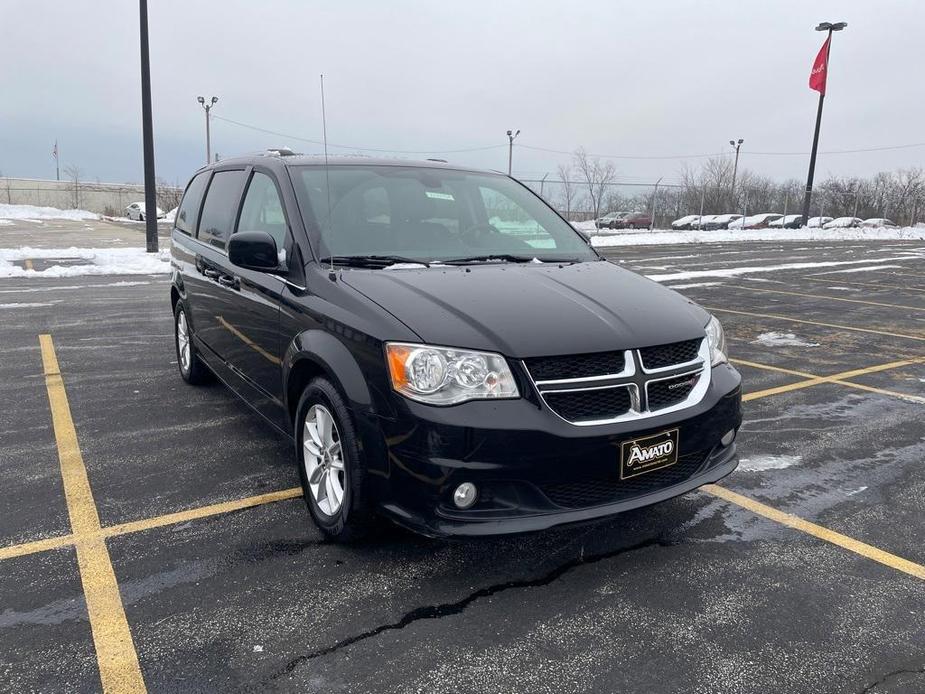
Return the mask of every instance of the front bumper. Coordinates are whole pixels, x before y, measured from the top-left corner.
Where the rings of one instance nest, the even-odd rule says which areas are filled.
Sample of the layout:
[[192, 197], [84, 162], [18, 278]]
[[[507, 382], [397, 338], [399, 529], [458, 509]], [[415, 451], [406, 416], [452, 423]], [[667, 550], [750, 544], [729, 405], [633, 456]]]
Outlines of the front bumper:
[[[727, 476], [737, 465], [735, 443], [723, 447], [719, 439], [741, 425], [741, 380], [734, 368], [726, 364], [714, 367], [709, 390], [700, 402], [680, 411], [641, 420], [589, 427], [577, 427], [557, 418], [541, 404], [528, 399], [474, 402], [448, 408], [430, 407], [399, 398], [394, 417], [380, 421], [390, 464], [379, 481], [380, 509], [398, 523], [429, 536], [459, 536], [492, 535], [540, 530], [561, 524], [592, 520], [665, 500]], [[679, 428], [679, 460], [672, 466], [621, 482], [618, 471], [621, 442], [674, 428]], [[472, 508], [460, 511], [451, 502], [452, 491], [463, 481], [477, 484], [480, 498]]]

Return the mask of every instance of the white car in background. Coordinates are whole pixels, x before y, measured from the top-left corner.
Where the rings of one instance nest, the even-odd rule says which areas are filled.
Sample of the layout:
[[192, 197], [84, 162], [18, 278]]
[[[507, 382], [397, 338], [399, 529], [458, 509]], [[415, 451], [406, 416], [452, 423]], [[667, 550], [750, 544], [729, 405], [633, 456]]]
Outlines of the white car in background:
[[733, 213], [729, 214], [712, 215], [709, 219], [705, 219], [702, 225], [702, 228], [708, 230], [717, 230], [730, 228], [731, 223], [741, 218], [743, 216], [741, 215]]
[[840, 217], [834, 219], [823, 225], [822, 229], [851, 228], [857, 227], [864, 221], [859, 218], [854, 217]]
[[867, 228], [874, 227], [896, 227], [899, 225], [887, 218], [871, 218], [863, 221], [859, 226]]
[[728, 229], [756, 229], [767, 228], [771, 222], [781, 219], [783, 215], [775, 213], [760, 213], [762, 214], [753, 215], [743, 218], [736, 219], [728, 224]]
[[677, 230], [684, 230], [691, 229], [693, 224], [698, 221], [699, 215], [688, 215], [671, 222], [672, 229]]
[[830, 217], [821, 216], [823, 217], [812, 217], [808, 219], [807, 227], [812, 228], [819, 228], [834, 220]]
[[[126, 215], [129, 219], [137, 221], [144, 221], [145, 217], [145, 202], [133, 202], [125, 208]], [[156, 209], [156, 216], [158, 219], [162, 219], [167, 215], [164, 211], [158, 207]]]

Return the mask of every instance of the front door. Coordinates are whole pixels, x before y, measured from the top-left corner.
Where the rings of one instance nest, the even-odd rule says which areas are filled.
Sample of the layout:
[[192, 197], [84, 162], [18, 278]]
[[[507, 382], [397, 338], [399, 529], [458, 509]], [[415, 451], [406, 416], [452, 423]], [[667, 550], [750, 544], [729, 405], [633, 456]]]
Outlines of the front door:
[[[218, 329], [218, 351], [231, 368], [247, 382], [251, 402], [267, 417], [280, 424], [285, 421], [281, 369], [284, 346], [279, 337], [280, 296], [286, 284], [276, 274], [251, 270], [231, 265], [226, 257], [220, 271], [224, 279], [219, 282], [229, 297], [216, 317]], [[233, 233], [240, 231], [264, 231], [274, 237], [283, 262], [286, 249], [292, 246], [288, 222], [277, 183], [271, 172], [253, 169], [249, 174], [238, 220]]]

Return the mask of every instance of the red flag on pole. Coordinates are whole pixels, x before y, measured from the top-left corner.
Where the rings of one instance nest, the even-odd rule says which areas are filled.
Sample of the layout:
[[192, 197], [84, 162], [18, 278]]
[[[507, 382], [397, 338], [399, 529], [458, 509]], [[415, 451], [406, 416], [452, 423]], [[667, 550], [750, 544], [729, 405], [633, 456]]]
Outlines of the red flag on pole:
[[832, 37], [828, 37], [824, 43], [816, 57], [809, 78], [809, 87], [825, 95], [827, 74], [827, 66], [829, 50], [829, 44]]

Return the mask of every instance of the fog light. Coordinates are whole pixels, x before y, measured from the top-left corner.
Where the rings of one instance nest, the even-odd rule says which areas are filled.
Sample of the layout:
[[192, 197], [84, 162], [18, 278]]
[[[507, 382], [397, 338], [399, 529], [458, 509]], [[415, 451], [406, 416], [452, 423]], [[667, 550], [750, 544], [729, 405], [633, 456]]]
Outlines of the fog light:
[[730, 445], [734, 441], [736, 433], [735, 430], [729, 430], [721, 439], [721, 443], [724, 447]]
[[453, 500], [455, 505], [461, 509], [466, 509], [471, 507], [475, 502], [477, 498], [477, 489], [475, 485], [468, 482], [464, 482], [457, 487], [453, 494]]

